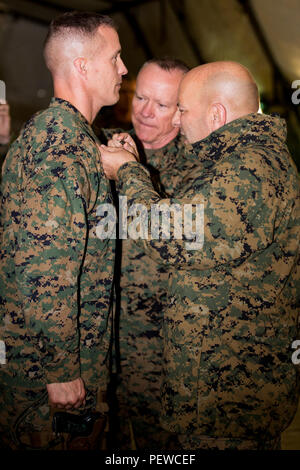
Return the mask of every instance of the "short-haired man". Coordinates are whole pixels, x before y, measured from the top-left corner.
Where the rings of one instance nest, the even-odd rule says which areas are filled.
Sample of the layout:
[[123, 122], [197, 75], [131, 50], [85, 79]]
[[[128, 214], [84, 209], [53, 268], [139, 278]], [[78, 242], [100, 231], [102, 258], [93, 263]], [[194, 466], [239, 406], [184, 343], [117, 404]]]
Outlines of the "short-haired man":
[[[1, 244], [0, 297], [1, 311], [0, 428], [2, 444], [13, 449], [51, 447], [52, 434], [49, 405], [65, 411], [74, 409], [79, 414], [96, 409], [104, 413], [107, 408], [105, 393], [108, 380], [107, 358], [110, 341], [110, 308], [114, 262], [114, 240], [100, 240], [97, 236], [97, 226], [101, 220], [96, 208], [102, 203], [112, 201], [110, 186], [100, 165], [96, 137], [90, 126], [101, 106], [114, 104], [118, 99], [122, 77], [127, 71], [120, 57], [121, 50], [118, 35], [110, 17], [87, 12], [71, 12], [60, 16], [51, 23], [44, 49], [45, 60], [53, 78], [54, 96], [48, 109], [33, 116], [26, 124], [7, 155], [3, 169], [1, 209]], [[64, 422], [60, 427], [60, 431], [68, 430], [68, 423]]]
[[[162, 353], [161, 327], [163, 312], [166, 305], [168, 271], [154, 261], [130, 239], [121, 240], [121, 274], [120, 285], [121, 291], [119, 325], [120, 371], [119, 376], [120, 381], [117, 391], [121, 417], [120, 446], [125, 449], [133, 448], [144, 449], [167, 447], [174, 444], [168, 442], [171, 435], [162, 430], [159, 424]], [[148, 166], [153, 181], [158, 191], [162, 194], [174, 195], [185, 171], [184, 160], [179, 157], [184, 148], [184, 140], [172, 123], [177, 107], [177, 98], [179, 85], [188, 68], [182, 61], [169, 58], [148, 60], [141, 68], [137, 76], [135, 93], [133, 97], [131, 118], [134, 128], [131, 134], [138, 142], [143, 162]], [[116, 130], [106, 130], [106, 135], [112, 135]], [[129, 429], [131, 429], [134, 440], [127, 438], [130, 436]]]
[[[164, 313], [163, 331], [164, 345], [161, 423], [165, 429], [177, 434], [183, 449], [272, 449], [280, 447], [280, 434], [290, 423], [295, 413], [299, 396], [299, 370], [292, 360], [292, 344], [299, 334], [300, 252], [300, 188], [296, 168], [285, 145], [286, 131], [284, 122], [279, 118], [258, 113], [258, 89], [248, 70], [235, 62], [217, 62], [198, 67], [187, 73], [180, 84], [178, 112], [174, 120], [192, 146], [189, 157], [194, 166], [173, 200], [161, 199], [154, 189], [146, 170], [127, 152], [118, 148], [101, 148], [104, 169], [108, 177], [117, 179], [120, 194], [127, 196], [129, 206], [134, 203], [144, 204], [148, 211], [151, 205], [164, 203], [172, 207], [176, 203], [181, 209], [170, 228], [170, 240], [159, 239], [137, 240], [154, 258], [170, 268], [169, 286], [170, 302]], [[184, 222], [181, 237], [178, 229], [179, 214]], [[128, 136], [124, 148], [135, 152]], [[188, 205], [195, 208], [185, 217]]]

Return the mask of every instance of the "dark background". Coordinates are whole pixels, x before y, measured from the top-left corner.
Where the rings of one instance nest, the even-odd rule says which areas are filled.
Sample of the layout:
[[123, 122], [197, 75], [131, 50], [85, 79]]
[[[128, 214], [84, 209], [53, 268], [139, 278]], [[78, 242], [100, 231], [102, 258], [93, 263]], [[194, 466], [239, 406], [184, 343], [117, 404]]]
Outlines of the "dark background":
[[[300, 105], [292, 104], [292, 82], [300, 79], [300, 0], [121, 0], [117, 1], [103, 0], [1, 0], [0, 5], [0, 79], [6, 82], [7, 100], [11, 108], [13, 132], [16, 136], [22, 124], [36, 111], [47, 107], [53, 92], [50, 75], [43, 62], [42, 48], [48, 25], [52, 18], [63, 12], [71, 10], [92, 10], [112, 16], [118, 26], [122, 50], [122, 57], [128, 69], [130, 76], [134, 77], [144, 61], [152, 57], [173, 56], [183, 60], [191, 67], [207, 62], [218, 60], [235, 60], [248, 67], [259, 85], [263, 112], [277, 112], [288, 121], [288, 145], [299, 169], [300, 169]], [[103, 109], [100, 113], [108, 113], [107, 109]]]

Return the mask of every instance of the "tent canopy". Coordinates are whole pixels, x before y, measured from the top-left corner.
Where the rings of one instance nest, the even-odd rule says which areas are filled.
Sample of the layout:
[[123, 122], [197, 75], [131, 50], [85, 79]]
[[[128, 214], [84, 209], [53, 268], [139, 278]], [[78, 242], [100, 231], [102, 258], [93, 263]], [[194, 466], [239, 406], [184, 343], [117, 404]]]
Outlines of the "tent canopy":
[[248, 67], [258, 84], [262, 102], [267, 112], [278, 111], [290, 121], [294, 142], [300, 140], [299, 107], [292, 103], [292, 83], [300, 77], [300, 0], [217, 0], [38, 0], [1, 0], [0, 5], [0, 35], [1, 47], [0, 78], [6, 82], [8, 99], [15, 113], [15, 121], [19, 124], [36, 110], [46, 106], [52, 93], [52, 86], [50, 76], [43, 62], [42, 47], [49, 22], [56, 16], [66, 11], [77, 10], [91, 10], [112, 16], [118, 26], [122, 50], [122, 57], [131, 75], [135, 75], [145, 60], [153, 57], [172, 56], [183, 60], [191, 67], [207, 62], [219, 60], [234, 60]]

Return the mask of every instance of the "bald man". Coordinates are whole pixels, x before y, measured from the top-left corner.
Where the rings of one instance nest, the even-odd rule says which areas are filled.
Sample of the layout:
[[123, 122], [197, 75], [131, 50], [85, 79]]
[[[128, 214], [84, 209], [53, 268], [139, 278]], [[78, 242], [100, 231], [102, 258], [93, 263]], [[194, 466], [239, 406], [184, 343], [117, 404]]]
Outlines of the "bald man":
[[[122, 150], [118, 139], [100, 148], [107, 177], [117, 179], [120, 194], [128, 197], [128, 205], [143, 204], [149, 215], [145, 229], [154, 229], [155, 237], [136, 241], [155, 259], [170, 268], [169, 287], [170, 302], [164, 313], [163, 335], [164, 343], [161, 423], [165, 429], [177, 434], [183, 449], [279, 449], [281, 432], [290, 424], [295, 413], [299, 396], [299, 367], [292, 360], [294, 342], [299, 334], [300, 272], [300, 189], [296, 168], [285, 145], [286, 129], [283, 119], [258, 113], [259, 99], [256, 85], [248, 70], [239, 64], [231, 62], [218, 62], [198, 67], [187, 73], [180, 84], [177, 115], [173, 118], [192, 147], [188, 157], [193, 164], [190, 174], [185, 176], [175, 198], [162, 200], [152, 186], [148, 173], [134, 158], [136, 151], [128, 136]], [[166, 218], [158, 232], [152, 222], [150, 209], [161, 207], [164, 202], [174, 214], [169, 227]], [[169, 240], [164, 238], [167, 228], [171, 228]], [[178, 225], [182, 227], [182, 233], [178, 233]]]
[[[93, 13], [73, 12], [60, 16], [51, 23], [44, 50], [45, 60], [53, 78], [54, 92], [49, 108], [32, 117], [25, 125], [20, 135], [11, 148], [5, 162], [1, 190], [1, 251], [0, 287], [1, 321], [0, 339], [1, 353], [0, 384], [0, 429], [2, 445], [14, 449], [51, 448], [61, 445], [61, 440], [53, 436], [50, 416], [54, 407], [64, 411], [74, 411], [80, 415], [89, 413], [89, 423], [93, 423], [94, 410], [98, 412], [98, 429], [104, 427], [107, 408], [105, 393], [108, 380], [108, 368], [107, 359], [110, 345], [111, 295], [114, 265], [114, 240], [102, 240], [97, 237], [97, 230], [102, 218], [98, 210], [99, 204], [112, 202], [110, 186], [100, 165], [96, 136], [90, 127], [101, 106], [114, 104], [118, 100], [122, 77], [127, 71], [121, 59], [119, 39], [111, 18]], [[70, 432], [70, 416], [56, 415], [57, 432]], [[73, 448], [73, 441], [69, 435], [66, 448]], [[78, 448], [89, 448], [90, 442], [80, 443]], [[77, 422], [76, 433], [80, 435], [80, 426]]]

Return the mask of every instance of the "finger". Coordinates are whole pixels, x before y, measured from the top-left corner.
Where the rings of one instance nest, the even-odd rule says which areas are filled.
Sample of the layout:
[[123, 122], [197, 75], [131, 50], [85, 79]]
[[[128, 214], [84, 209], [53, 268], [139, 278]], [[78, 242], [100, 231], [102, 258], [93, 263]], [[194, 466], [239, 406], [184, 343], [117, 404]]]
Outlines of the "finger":
[[102, 156], [104, 156], [108, 154], [119, 154], [120, 151], [121, 153], [123, 149], [122, 145], [121, 147], [109, 147], [103, 146], [100, 150], [101, 157]]
[[83, 405], [83, 401], [78, 401], [73, 407], [74, 409], [78, 409], [79, 408]]
[[81, 396], [73, 405], [73, 408], [77, 409], [85, 405], [85, 396]]
[[123, 132], [124, 133], [117, 133], [112, 136], [112, 139], [118, 141], [120, 141], [125, 140], [125, 139], [128, 134]]
[[114, 147], [109, 147], [103, 144], [101, 144], [99, 148], [100, 152], [100, 153], [104, 153], [107, 152], [112, 153], [114, 151]]
[[127, 133], [125, 134], [124, 135], [124, 139], [122, 140], [126, 140], [125, 141], [134, 145], [134, 141], [132, 137]]
[[123, 147], [123, 148], [131, 153], [135, 156], [136, 156], [136, 152], [134, 148], [135, 147], [133, 147], [128, 143], [126, 142]]
[[113, 147], [118, 148], [122, 147], [122, 145], [121, 141], [115, 140], [109, 140], [107, 144], [108, 147]]
[[57, 403], [52, 403], [52, 406], [59, 409], [63, 409], [67, 406], [65, 404]]
[[130, 144], [135, 150], [136, 148], [136, 144], [132, 137], [128, 134], [126, 134], [123, 140], [124, 145], [125, 143]]
[[71, 410], [75, 408], [75, 406], [73, 405], [66, 405], [66, 406], [62, 408], [66, 410]]
[[126, 150], [127, 148], [134, 152], [137, 152], [135, 145], [131, 142], [129, 142], [125, 141], [123, 145], [123, 146]]
[[132, 154], [137, 161], [140, 161], [140, 157], [138, 152], [135, 147], [129, 146], [131, 145], [126, 143], [124, 146], [124, 150], [125, 149]]

